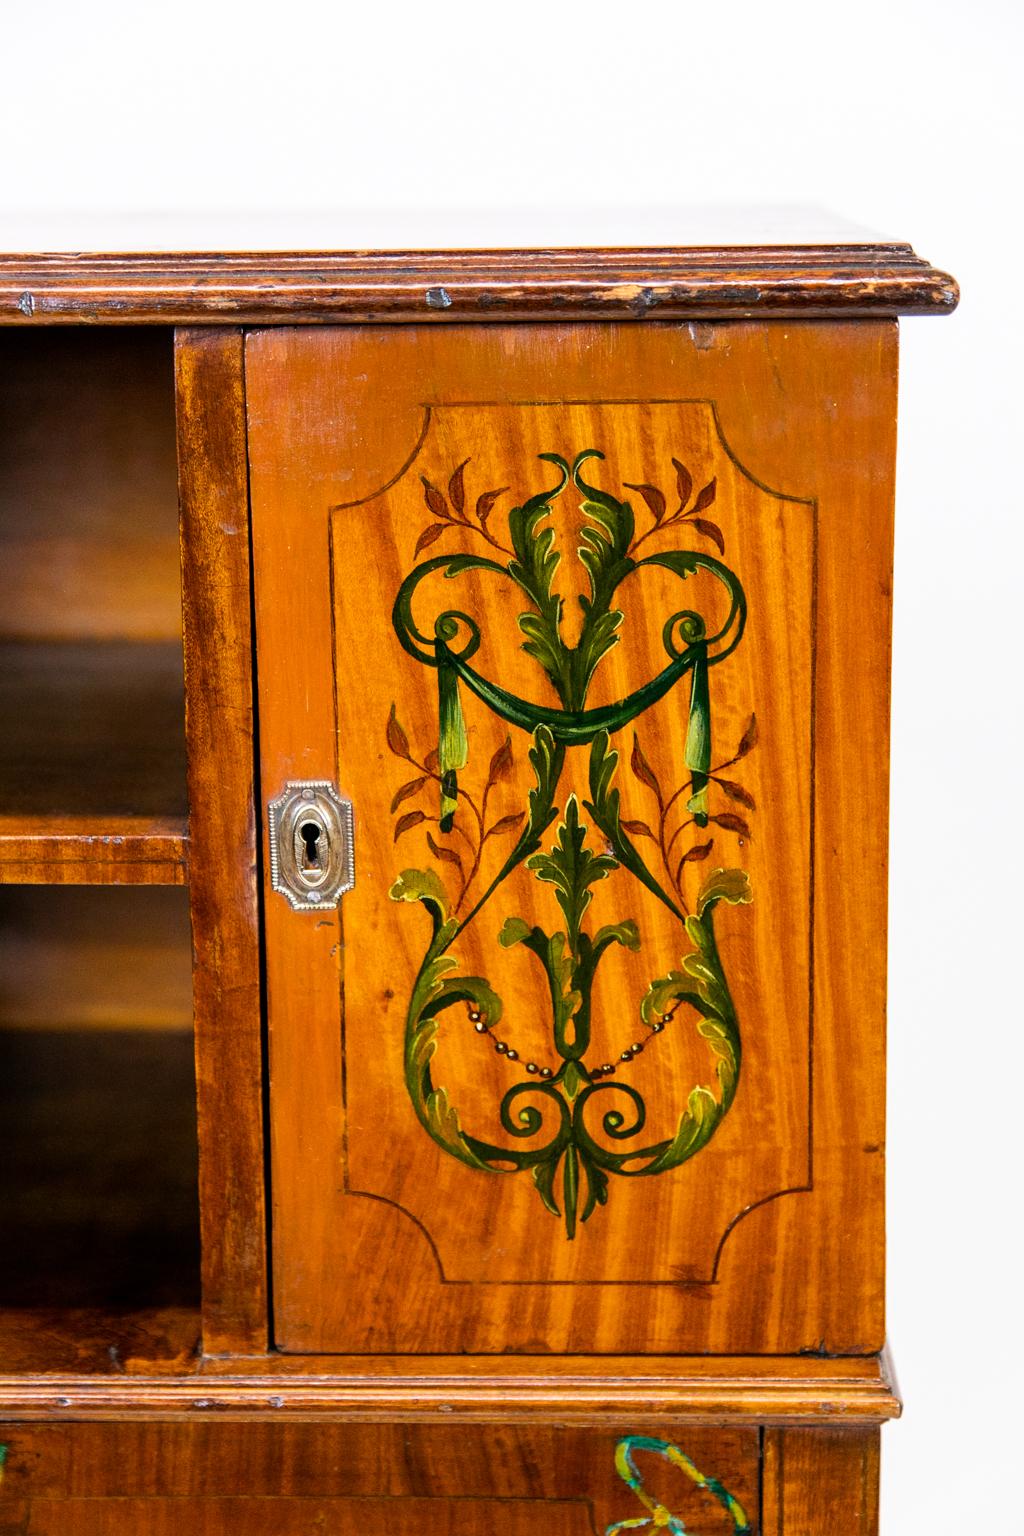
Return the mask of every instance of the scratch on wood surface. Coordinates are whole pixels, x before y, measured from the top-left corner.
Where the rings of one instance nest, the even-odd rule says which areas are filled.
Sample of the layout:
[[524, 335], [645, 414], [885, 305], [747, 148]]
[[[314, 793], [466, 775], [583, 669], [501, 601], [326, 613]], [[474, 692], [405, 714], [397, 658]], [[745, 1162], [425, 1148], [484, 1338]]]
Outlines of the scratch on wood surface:
[[604, 302], [622, 305], [640, 317], [659, 302], [659, 296], [653, 287], [637, 284], [622, 283], [612, 286], [596, 296]]

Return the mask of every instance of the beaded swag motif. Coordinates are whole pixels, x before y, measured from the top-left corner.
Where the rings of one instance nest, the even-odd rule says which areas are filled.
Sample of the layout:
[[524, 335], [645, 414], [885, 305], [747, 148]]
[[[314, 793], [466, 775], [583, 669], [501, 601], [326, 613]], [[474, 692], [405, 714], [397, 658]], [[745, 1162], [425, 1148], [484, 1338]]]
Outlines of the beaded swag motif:
[[[665, 494], [653, 483], [633, 484], [651, 522], [641, 533], [630, 503], [587, 482], [583, 468], [604, 455], [590, 447], [570, 462], [555, 452], [538, 456], [556, 469], [559, 480], [507, 512], [507, 544], [492, 528], [492, 513], [509, 488], [482, 492], [468, 510], [463, 462], [450, 475], [446, 493], [422, 476], [431, 522], [418, 537], [416, 556], [453, 528], [473, 534], [490, 552], [433, 556], [418, 563], [402, 583], [393, 607], [394, 632], [405, 651], [437, 680], [438, 737], [429, 751], [415, 751], [393, 705], [386, 727], [388, 748], [416, 771], [394, 794], [395, 841], [422, 826], [432, 865], [402, 870], [389, 892], [392, 900], [417, 904], [430, 919], [428, 942], [407, 1008], [404, 1062], [408, 1095], [422, 1127], [443, 1150], [477, 1171], [529, 1172], [544, 1207], [563, 1220], [568, 1239], [608, 1198], [611, 1177], [652, 1177], [676, 1168], [705, 1147], [734, 1100], [742, 1061], [739, 1025], [714, 933], [717, 905], [752, 900], [747, 874], [736, 867], [713, 867], [689, 905], [683, 888], [689, 865], [709, 865], [717, 836], [749, 837], [753, 797], [723, 772], [756, 747], [755, 716], [727, 760], [714, 763], [710, 675], [740, 644], [747, 618], [742, 584], [723, 560], [700, 549], [679, 547], [682, 535], [726, 553], [722, 530], [703, 515], [716, 499], [714, 478], [694, 497], [689, 469], [673, 459], [679, 506], [670, 514]], [[617, 915], [595, 928], [589, 920], [603, 881], [621, 867], [672, 913], [684, 949], [677, 969], [652, 978], [638, 1004], [638, 1031], [614, 1060], [591, 1060], [592, 998], [597, 969], [612, 945], [640, 951], [642, 936], [633, 917]], [[494, 927], [501, 947], [523, 946], [537, 961], [538, 1001], [550, 1014], [550, 1057], [525, 1062], [502, 1026], [503, 1001], [484, 976], [462, 975], [454, 946], [470, 926], [488, 920], [509, 875], [523, 864], [536, 880], [550, 884], [563, 921], [552, 933], [506, 910]], [[668, 662], [659, 673], [616, 704], [588, 707], [588, 691], [598, 667], [620, 638], [624, 615], [614, 602], [622, 584], [643, 567], [660, 567], [682, 582], [703, 571], [724, 587], [728, 613], [715, 634], [695, 609], [682, 608], [664, 617], [661, 637]], [[525, 603], [516, 620], [523, 649], [549, 681], [559, 705], [537, 704], [510, 692], [472, 666], [482, 640], [478, 622], [454, 605], [435, 616], [431, 634], [419, 629], [412, 610], [421, 581], [437, 572], [453, 582], [469, 571], [510, 577]], [[523, 1076], [509, 1087], [496, 1110], [500, 1127], [514, 1144], [501, 1146], [467, 1130], [434, 1070], [440, 1024], [452, 1009], [464, 1010], [471, 1028]], [[640, 1090], [619, 1075], [682, 1011], [693, 1020], [713, 1062], [716, 1087], [697, 1085], [688, 1094], [673, 1136], [646, 1141], [646, 1105]], [[668, 792], [634, 729], [628, 768], [651, 796], [651, 821], [624, 820], [620, 812], [618, 735], [687, 678], [689, 686], [684, 782]], [[514, 780], [511, 733], [490, 759], [480, 792], [468, 789], [469, 745], [461, 698], [462, 688], [527, 737], [533, 784], [520, 811], [494, 818], [488, 805], [495, 786]], [[551, 518], [570, 485], [581, 498], [578, 554], [587, 582], [577, 643], [563, 637], [563, 601], [554, 584], [560, 560]], [[588, 798], [559, 792], [568, 753], [588, 750]], [[504, 846], [507, 856], [485, 882], [483, 857]], [[436, 814], [410, 804], [436, 792]]]

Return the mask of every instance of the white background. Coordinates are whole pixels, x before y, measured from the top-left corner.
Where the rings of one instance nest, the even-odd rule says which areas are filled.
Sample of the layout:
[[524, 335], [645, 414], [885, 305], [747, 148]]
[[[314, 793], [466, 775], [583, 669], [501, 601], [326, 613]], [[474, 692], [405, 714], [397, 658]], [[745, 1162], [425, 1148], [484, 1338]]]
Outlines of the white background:
[[1020, 654], [1022, 277], [1020, 240], [1022, 11], [1016, 0], [861, 0], [857, 6], [740, 0], [723, 3], [452, 3], [328, 5], [85, 3], [51, 0], [44, 10], [3, 0], [1, 247], [123, 246], [140, 234], [119, 212], [162, 214], [147, 226], [164, 245], [339, 243], [350, 224], [331, 211], [408, 209], [385, 225], [395, 244], [415, 241], [421, 209], [491, 209], [490, 236], [513, 243], [537, 228], [568, 242], [609, 236], [627, 243], [678, 226], [656, 209], [705, 204], [819, 204], [913, 244], [962, 282], [963, 304], [953, 319], [903, 322], [895, 641], [891, 918], [889, 1326], [907, 1406], [905, 1421], [884, 1432], [884, 1536], [1023, 1530], [1014, 1372], [1020, 1372], [1021, 988]]

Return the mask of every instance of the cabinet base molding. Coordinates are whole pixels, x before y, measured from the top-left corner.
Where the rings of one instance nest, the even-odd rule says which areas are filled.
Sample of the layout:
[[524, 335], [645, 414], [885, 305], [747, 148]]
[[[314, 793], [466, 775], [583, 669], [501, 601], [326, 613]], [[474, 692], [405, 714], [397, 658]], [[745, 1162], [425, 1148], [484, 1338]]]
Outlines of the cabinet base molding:
[[898, 1416], [901, 1408], [886, 1355], [863, 1358], [684, 1357], [649, 1360], [405, 1357], [319, 1359], [284, 1357], [201, 1359], [192, 1373], [0, 1377], [0, 1416], [22, 1420], [138, 1418], [196, 1420], [213, 1417], [333, 1420], [365, 1424], [382, 1415], [395, 1422], [563, 1423], [604, 1425], [635, 1417], [708, 1424], [837, 1423], [878, 1424]]

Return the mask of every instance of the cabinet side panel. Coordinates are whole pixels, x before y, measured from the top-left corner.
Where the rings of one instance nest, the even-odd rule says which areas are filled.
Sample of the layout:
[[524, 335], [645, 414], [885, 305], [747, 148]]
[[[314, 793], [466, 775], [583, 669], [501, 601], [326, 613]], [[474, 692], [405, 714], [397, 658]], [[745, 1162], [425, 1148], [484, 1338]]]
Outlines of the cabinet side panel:
[[879, 1429], [824, 1429], [796, 1428], [765, 1430], [762, 1469], [762, 1536], [820, 1536], [824, 1531], [841, 1530], [848, 1536], [878, 1536], [880, 1433]]
[[262, 1053], [254, 766], [248, 491], [241, 332], [221, 330], [180, 330], [175, 338], [190, 828], [190, 891], [194, 953], [194, 1007], [199, 1120], [204, 1346], [207, 1353], [263, 1350], [268, 1332], [262, 1124]]

